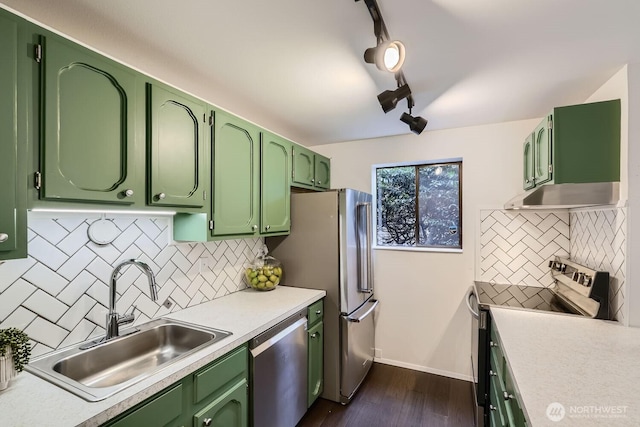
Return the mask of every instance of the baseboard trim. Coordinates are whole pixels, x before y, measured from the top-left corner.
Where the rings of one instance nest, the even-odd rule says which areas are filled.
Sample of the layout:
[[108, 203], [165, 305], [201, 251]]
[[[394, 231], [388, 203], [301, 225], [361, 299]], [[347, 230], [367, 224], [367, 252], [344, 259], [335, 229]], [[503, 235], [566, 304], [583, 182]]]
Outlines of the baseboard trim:
[[374, 358], [374, 362], [395, 366], [433, 374], [447, 377], [460, 380], [471, 382], [473, 378], [469, 375], [465, 375], [453, 372], [441, 370], [433, 368], [408, 363], [389, 359], [381, 358]]

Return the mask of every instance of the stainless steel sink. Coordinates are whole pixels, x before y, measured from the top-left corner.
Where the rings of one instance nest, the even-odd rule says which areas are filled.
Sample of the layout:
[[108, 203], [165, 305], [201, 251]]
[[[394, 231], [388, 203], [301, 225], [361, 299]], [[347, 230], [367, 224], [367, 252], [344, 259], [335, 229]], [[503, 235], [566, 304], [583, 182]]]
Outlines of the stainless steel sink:
[[35, 359], [27, 366], [26, 370], [71, 392], [89, 401], [98, 401], [106, 398], [166, 367], [175, 361], [231, 335], [230, 332], [209, 328], [169, 319], [161, 318], [138, 326], [131, 331], [122, 330], [124, 335], [87, 349], [81, 351], [83, 344], [51, 353]]

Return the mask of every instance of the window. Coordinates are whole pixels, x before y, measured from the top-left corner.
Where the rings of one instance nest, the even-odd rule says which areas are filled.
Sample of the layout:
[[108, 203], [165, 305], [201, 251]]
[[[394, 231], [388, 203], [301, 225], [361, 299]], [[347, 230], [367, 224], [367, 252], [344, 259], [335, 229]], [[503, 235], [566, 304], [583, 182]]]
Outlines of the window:
[[415, 248], [450, 249], [462, 249], [461, 183], [462, 179], [462, 160], [415, 164], [377, 165], [373, 166], [376, 203], [376, 242], [378, 247]]

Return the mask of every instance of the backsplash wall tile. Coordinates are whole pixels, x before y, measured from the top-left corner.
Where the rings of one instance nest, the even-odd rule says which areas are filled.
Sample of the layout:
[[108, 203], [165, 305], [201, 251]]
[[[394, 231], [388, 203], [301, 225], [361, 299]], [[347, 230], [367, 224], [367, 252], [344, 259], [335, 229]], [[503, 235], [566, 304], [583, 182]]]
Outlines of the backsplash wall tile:
[[[23, 329], [34, 340], [33, 356], [39, 355], [103, 334], [108, 302], [108, 282], [114, 267], [124, 259], [137, 258], [149, 264], [156, 276], [159, 287], [158, 302], [151, 301], [146, 276], [135, 266], [126, 267], [117, 282], [117, 311], [121, 314], [128, 313], [136, 305], [136, 324], [165, 314], [220, 297], [245, 288], [242, 278], [243, 267], [259, 253], [263, 245], [262, 238], [170, 245], [170, 217], [118, 217], [110, 219], [117, 227], [120, 233], [110, 245], [97, 245], [89, 240], [87, 232], [90, 224], [98, 219], [74, 215], [55, 218], [46, 218], [29, 213], [29, 258], [0, 263], [0, 324], [2, 328], [14, 326]], [[174, 302], [170, 310], [161, 305], [168, 297]], [[202, 259], [209, 265], [202, 267]]]
[[570, 240], [569, 213], [558, 211], [508, 211], [497, 209], [482, 209], [480, 213], [479, 262], [479, 280], [493, 283], [549, 287], [552, 282], [547, 263], [555, 255], [568, 256], [570, 249]]
[[595, 270], [608, 271], [610, 275], [610, 310], [616, 320], [624, 324], [625, 320], [624, 311], [625, 306], [626, 262], [626, 221], [627, 217], [626, 208], [611, 208], [605, 209], [572, 211], [570, 215], [571, 229], [571, 258], [577, 262]]

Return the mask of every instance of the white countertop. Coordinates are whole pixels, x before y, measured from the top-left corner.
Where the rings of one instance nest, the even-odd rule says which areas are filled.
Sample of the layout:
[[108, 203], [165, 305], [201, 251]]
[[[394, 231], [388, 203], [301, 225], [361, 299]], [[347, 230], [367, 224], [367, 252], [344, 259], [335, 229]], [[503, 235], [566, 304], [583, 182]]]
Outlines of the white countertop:
[[88, 402], [25, 371], [12, 381], [8, 389], [0, 393], [0, 425], [9, 427], [42, 425], [67, 427], [76, 425], [89, 426], [99, 425], [130, 408], [161, 390], [237, 347], [300, 310], [325, 296], [325, 291], [280, 286], [269, 292], [261, 292], [250, 289], [236, 293], [171, 314], [166, 317], [229, 331], [232, 335], [189, 356], [172, 364], [163, 370], [107, 399], [97, 402]]
[[[531, 427], [550, 426], [640, 426], [640, 328], [628, 328], [617, 323], [569, 315], [491, 307], [492, 319], [502, 341], [502, 347], [515, 380], [518, 393]], [[553, 404], [562, 411], [559, 404], [564, 408], [564, 417], [556, 422], [547, 416], [548, 405]]]

